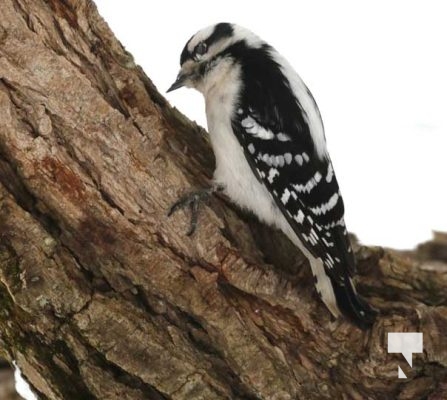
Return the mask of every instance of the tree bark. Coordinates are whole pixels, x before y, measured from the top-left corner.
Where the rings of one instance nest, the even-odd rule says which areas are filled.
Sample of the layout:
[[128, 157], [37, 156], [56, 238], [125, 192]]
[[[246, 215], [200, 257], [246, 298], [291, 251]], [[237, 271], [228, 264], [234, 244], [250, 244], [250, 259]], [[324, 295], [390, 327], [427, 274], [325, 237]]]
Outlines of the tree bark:
[[[402, 399], [444, 399], [447, 395], [447, 268], [442, 262], [422, 261], [392, 251], [355, 246], [359, 265], [358, 288], [382, 314], [371, 331], [362, 332], [345, 321], [334, 321], [314, 293], [310, 271], [306, 261], [283, 235], [259, 224], [223, 198], [215, 198], [202, 210], [198, 232], [191, 238], [186, 236], [190, 215], [180, 212], [168, 220], [166, 210], [184, 191], [209, 184], [214, 162], [205, 132], [170, 106], [115, 38], [90, 0], [2, 0], [0, 26], [0, 345], [7, 360], [15, 360], [40, 399]], [[424, 354], [415, 354], [412, 369], [400, 354], [387, 354], [386, 333], [415, 330], [424, 333]], [[409, 378], [397, 379], [398, 364]]]

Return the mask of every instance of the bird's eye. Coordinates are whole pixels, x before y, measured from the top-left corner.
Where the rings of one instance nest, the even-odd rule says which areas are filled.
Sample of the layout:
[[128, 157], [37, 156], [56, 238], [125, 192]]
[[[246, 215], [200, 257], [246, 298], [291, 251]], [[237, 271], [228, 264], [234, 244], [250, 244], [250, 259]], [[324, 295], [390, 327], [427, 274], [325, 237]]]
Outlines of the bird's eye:
[[196, 46], [195, 50], [195, 54], [198, 56], [203, 56], [207, 51], [207, 46], [205, 42], [201, 42]]

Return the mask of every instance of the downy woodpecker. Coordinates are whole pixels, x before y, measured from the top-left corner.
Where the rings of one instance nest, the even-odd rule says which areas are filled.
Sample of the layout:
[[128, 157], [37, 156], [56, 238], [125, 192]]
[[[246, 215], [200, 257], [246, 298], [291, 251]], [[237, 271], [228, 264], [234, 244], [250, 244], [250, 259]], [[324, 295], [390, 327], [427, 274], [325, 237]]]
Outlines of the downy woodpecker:
[[[360, 327], [367, 328], [374, 322], [376, 312], [357, 294], [352, 278], [357, 267], [344, 221], [344, 206], [327, 148], [322, 120], [316, 103], [309, 90], [288, 62], [272, 47], [251, 32], [235, 24], [219, 23], [199, 31], [186, 43], [180, 58], [181, 69], [175, 82], [168, 91], [184, 86], [197, 89], [205, 97], [208, 128], [216, 162], [214, 177], [215, 184], [237, 205], [252, 212], [262, 221], [283, 231], [309, 260], [317, 292], [331, 313], [336, 317], [343, 314]], [[196, 193], [190, 197], [185, 197], [170, 210], [174, 211], [188, 202], [195, 212], [202, 194]], [[192, 220], [192, 231], [197, 221], [196, 211]]]

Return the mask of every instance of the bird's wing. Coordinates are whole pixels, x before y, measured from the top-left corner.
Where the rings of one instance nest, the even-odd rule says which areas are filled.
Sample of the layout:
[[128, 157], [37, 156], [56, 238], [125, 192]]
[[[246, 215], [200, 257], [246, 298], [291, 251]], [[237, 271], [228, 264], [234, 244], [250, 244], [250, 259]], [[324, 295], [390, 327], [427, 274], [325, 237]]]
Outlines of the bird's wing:
[[[262, 81], [262, 70], [259, 77], [251, 75], [243, 88], [232, 118], [233, 130], [245, 151], [246, 157], [255, 175], [266, 186], [297, 236], [314, 257], [322, 259], [327, 274], [341, 283], [355, 271], [355, 262], [343, 218], [344, 214], [344, 205], [330, 159], [326, 153], [322, 156], [318, 156], [306, 116], [297, 99], [291, 96], [285, 82], [279, 82], [275, 85], [265, 85]], [[285, 86], [282, 91], [281, 85]]]

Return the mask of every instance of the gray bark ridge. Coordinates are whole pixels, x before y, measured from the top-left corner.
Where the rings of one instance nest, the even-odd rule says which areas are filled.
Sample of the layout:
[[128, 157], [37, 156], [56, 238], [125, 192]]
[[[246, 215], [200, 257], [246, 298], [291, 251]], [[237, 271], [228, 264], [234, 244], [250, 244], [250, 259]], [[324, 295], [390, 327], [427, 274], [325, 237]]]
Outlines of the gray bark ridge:
[[[201, 214], [199, 231], [191, 238], [187, 237], [188, 215], [180, 212], [170, 219], [165, 216], [170, 204], [191, 187], [202, 187], [209, 181], [213, 167], [212, 153], [203, 130], [171, 108], [113, 35], [90, 0], [2, 0], [0, 24], [0, 347], [6, 358], [15, 360], [41, 399], [392, 399], [445, 398], [446, 379], [447, 275], [444, 264], [420, 262], [391, 251], [356, 246], [360, 266], [359, 289], [382, 314], [371, 332], [363, 332], [344, 321], [333, 321], [314, 293], [309, 268], [303, 258], [281, 234], [261, 225], [222, 199], [214, 198]], [[415, 331], [424, 332], [424, 353], [414, 355], [413, 369], [406, 366], [403, 357], [386, 353], [386, 332]], [[397, 380], [397, 365], [401, 365], [409, 379]]]

